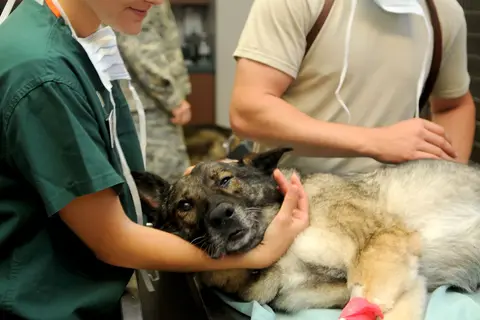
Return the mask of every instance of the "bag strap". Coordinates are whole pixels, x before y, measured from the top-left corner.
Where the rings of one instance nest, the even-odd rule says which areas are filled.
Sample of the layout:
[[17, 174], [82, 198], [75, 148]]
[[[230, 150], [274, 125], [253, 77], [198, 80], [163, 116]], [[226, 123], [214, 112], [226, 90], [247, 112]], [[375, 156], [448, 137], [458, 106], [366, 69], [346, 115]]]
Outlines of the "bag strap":
[[308, 53], [309, 50], [316, 38], [323, 26], [330, 12], [334, 2], [334, 0], [325, 0], [323, 7], [313, 26], [309, 32], [306, 37], [306, 42], [307, 42], [305, 51], [304, 56]]
[[[442, 59], [442, 35], [440, 22], [434, 0], [425, 0], [429, 10], [431, 23], [433, 28], [434, 40], [432, 60], [429, 73], [425, 82], [425, 84], [419, 101], [420, 109], [422, 109], [427, 103], [437, 79]], [[334, 0], [325, 0], [324, 5], [315, 23], [306, 37], [307, 43], [304, 55], [306, 55], [311, 47], [324, 24], [334, 4]]]
[[430, 96], [432, 92], [437, 79], [442, 59], [442, 34], [440, 22], [434, 0], [425, 0], [429, 10], [430, 18], [433, 30], [434, 38], [433, 51], [432, 60], [429, 73], [427, 78], [419, 101], [420, 109], [423, 109], [426, 105]]

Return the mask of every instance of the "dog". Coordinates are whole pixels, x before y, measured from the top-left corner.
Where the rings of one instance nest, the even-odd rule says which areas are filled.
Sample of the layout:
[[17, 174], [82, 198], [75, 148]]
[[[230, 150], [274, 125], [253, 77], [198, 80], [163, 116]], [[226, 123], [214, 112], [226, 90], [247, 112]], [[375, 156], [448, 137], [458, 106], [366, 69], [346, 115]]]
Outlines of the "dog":
[[202, 125], [188, 125], [184, 126], [183, 131], [187, 151], [191, 165], [195, 165], [201, 162], [214, 160], [218, 160], [226, 158], [229, 152], [234, 149], [240, 144], [241, 140], [235, 135], [231, 129], [215, 124], [206, 124]]
[[[475, 165], [466, 165], [450, 161], [425, 159], [408, 162], [394, 166], [387, 165], [370, 172], [341, 175], [317, 173], [300, 177], [309, 200], [310, 210], [310, 225], [295, 240], [283, 257], [269, 268], [258, 270], [227, 270], [198, 273], [203, 284], [234, 295], [243, 300], [268, 304], [275, 310], [290, 312], [313, 308], [343, 308], [352, 297], [361, 297], [378, 305], [388, 320], [423, 319], [427, 292], [443, 285], [449, 285], [467, 292], [476, 291], [480, 283], [480, 168]], [[261, 243], [266, 229], [280, 208], [284, 197], [278, 190], [272, 174], [283, 154], [293, 150], [289, 148], [278, 148], [266, 152], [247, 155], [236, 163], [204, 162], [197, 165], [190, 174], [171, 185], [152, 173], [134, 173], [144, 210], [156, 228], [175, 234], [203, 249], [213, 258], [250, 251]], [[280, 169], [287, 177], [294, 173], [294, 169]]]

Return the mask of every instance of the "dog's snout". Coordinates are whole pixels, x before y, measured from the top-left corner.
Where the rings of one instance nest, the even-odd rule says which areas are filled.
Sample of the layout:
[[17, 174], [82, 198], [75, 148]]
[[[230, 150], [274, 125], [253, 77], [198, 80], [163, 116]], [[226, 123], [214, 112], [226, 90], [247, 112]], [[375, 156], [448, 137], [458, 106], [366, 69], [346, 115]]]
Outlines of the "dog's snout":
[[218, 205], [210, 212], [209, 217], [209, 221], [213, 227], [219, 227], [223, 225], [229, 218], [231, 218], [234, 213], [234, 207], [230, 204], [226, 203], [222, 203]]

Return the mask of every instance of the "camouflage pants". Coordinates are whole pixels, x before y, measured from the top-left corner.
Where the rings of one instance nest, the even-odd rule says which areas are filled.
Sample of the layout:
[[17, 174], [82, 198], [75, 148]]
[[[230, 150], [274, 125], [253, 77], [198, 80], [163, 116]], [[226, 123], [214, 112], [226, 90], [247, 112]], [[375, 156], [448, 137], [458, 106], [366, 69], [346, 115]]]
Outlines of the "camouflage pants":
[[[145, 109], [147, 138], [146, 161], [147, 170], [158, 175], [169, 182], [173, 182], [182, 176], [184, 171], [190, 164], [185, 144], [182, 127], [172, 124], [168, 116], [163, 110], [156, 108]], [[136, 112], [132, 112], [132, 116], [138, 129], [138, 116]]]

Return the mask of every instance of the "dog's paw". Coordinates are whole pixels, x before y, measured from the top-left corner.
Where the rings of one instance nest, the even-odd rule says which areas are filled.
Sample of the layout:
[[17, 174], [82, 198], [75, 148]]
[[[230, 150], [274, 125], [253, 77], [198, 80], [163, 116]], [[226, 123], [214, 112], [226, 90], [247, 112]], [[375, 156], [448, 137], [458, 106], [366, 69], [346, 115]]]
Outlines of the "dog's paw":
[[364, 293], [364, 289], [363, 285], [359, 284], [360, 283], [356, 283], [354, 284], [349, 286], [348, 288], [350, 292], [350, 297], [353, 298], [357, 297], [364, 298], [365, 298]]
[[372, 303], [379, 306], [379, 307], [384, 314], [388, 312], [393, 309], [395, 302], [393, 301], [389, 301], [377, 298], [372, 298]]

